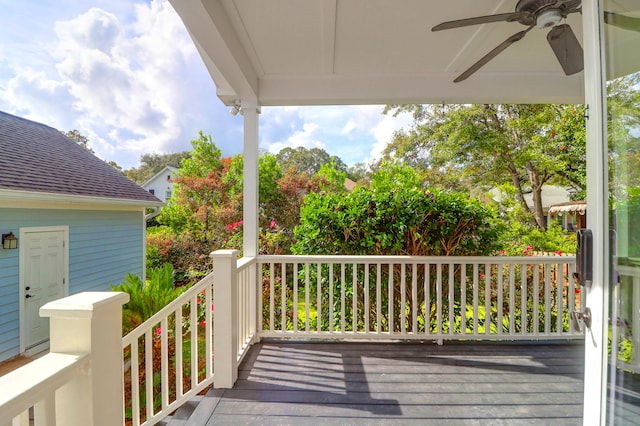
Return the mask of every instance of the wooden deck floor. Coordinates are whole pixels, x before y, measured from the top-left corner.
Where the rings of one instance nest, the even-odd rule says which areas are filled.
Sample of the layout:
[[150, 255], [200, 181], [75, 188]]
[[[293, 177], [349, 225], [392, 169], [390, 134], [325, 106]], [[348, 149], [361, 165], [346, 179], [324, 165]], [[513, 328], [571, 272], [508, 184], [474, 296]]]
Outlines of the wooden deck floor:
[[524, 343], [447, 343], [441, 347], [434, 344], [312, 343], [267, 342], [256, 345], [243, 362], [236, 385], [231, 390], [213, 389], [203, 398], [198, 409], [198, 416], [188, 423], [201, 425], [278, 424], [308, 425], [365, 424], [510, 425], [515, 424], [582, 425], [584, 350], [581, 342], [544, 344]]

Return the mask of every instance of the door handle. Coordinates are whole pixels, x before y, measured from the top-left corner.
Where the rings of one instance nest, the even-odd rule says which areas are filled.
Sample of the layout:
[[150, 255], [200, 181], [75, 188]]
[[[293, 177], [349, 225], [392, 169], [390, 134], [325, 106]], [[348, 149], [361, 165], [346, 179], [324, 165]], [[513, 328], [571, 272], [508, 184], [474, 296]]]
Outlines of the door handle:
[[27, 298], [32, 298], [33, 296], [29, 294], [27, 294], [26, 293], [25, 298], [29, 299]]
[[573, 328], [578, 331], [583, 331], [580, 322], [584, 323], [585, 326], [590, 329], [591, 325], [591, 320], [592, 320], [590, 308], [586, 307], [584, 312], [571, 312], [570, 317]]

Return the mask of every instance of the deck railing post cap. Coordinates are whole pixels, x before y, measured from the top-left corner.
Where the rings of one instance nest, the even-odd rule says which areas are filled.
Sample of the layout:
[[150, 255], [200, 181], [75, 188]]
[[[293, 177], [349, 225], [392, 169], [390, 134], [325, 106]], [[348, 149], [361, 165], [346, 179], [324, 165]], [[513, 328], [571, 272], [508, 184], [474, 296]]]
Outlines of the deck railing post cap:
[[228, 258], [235, 257], [237, 258], [239, 251], [237, 250], [229, 249], [225, 249], [223, 250], [217, 250], [211, 253], [210, 256], [212, 258]]

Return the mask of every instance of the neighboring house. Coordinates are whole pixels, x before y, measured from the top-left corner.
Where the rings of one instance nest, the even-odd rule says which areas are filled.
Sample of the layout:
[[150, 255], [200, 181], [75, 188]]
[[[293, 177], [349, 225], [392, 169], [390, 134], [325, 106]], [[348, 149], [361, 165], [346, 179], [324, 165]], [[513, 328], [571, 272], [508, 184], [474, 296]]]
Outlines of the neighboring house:
[[11, 236], [17, 238], [16, 249], [0, 248], [0, 361], [22, 353], [34, 353], [48, 347], [48, 319], [39, 318], [39, 308], [46, 302], [74, 293], [85, 291], [109, 290], [110, 284], [120, 284], [127, 273], [145, 274], [145, 208], [162, 205], [161, 201], [54, 128], [5, 113], [0, 112], [0, 233], [9, 246]]
[[177, 175], [178, 168], [170, 166], [165, 166], [165, 167], [140, 186], [155, 196], [160, 200], [165, 203], [170, 199], [173, 193], [173, 181]]
[[550, 206], [548, 210], [549, 218], [552, 220], [557, 220], [565, 230], [573, 232], [577, 229], [582, 229], [587, 227], [587, 219], [586, 214], [587, 208], [586, 201], [568, 201]]
[[[559, 186], [549, 185], [543, 185], [541, 194], [543, 214], [548, 225], [549, 210], [551, 206], [560, 204], [570, 202], [571, 193], [567, 188]], [[493, 200], [499, 202], [505, 199], [505, 194], [500, 189], [494, 188], [489, 191], [489, 192]], [[526, 193], [524, 197], [527, 204], [530, 209], [533, 209], [533, 195], [530, 193]]]

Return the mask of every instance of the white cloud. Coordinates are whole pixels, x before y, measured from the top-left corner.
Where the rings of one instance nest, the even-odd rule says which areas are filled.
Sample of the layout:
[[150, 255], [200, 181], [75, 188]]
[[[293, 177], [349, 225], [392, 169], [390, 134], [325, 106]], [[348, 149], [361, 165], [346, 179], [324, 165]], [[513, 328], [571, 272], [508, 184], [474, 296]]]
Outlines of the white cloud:
[[[115, 161], [125, 168], [136, 166], [141, 154], [156, 152], [176, 152], [190, 149], [189, 140], [196, 138], [199, 130], [211, 135], [225, 156], [242, 151], [242, 117], [230, 117], [228, 109], [217, 99], [213, 83], [181, 21], [167, 0], [133, 1], [127, 0], [91, 0], [84, 2], [69, 0], [26, 0], [8, 5], [8, 12], [0, 16], [0, 36], [4, 40], [0, 50], [0, 110], [42, 122], [61, 130], [76, 129], [89, 137], [91, 146], [101, 158]], [[321, 148], [351, 164], [376, 157], [390, 140], [394, 130], [411, 122], [381, 115], [382, 106], [327, 106], [291, 107], [264, 107], [260, 119], [260, 147], [274, 153], [285, 147]]]
[[288, 147], [293, 148], [304, 147], [308, 149], [316, 148], [325, 149], [325, 144], [318, 140], [316, 136], [319, 126], [315, 123], [304, 123], [302, 130], [294, 131], [284, 142], [277, 142], [270, 144], [268, 148], [269, 152], [276, 154], [283, 149]]
[[[83, 11], [49, 23], [50, 34], [47, 46], [33, 42], [33, 46], [48, 62], [35, 64], [17, 54], [10, 65], [5, 57], [0, 58], [0, 107], [5, 111], [42, 122], [62, 130], [76, 129], [89, 137], [91, 146], [100, 157], [115, 161], [126, 168], [136, 165], [141, 154], [153, 152], [173, 152], [190, 149], [189, 141], [197, 136], [198, 129], [210, 133], [229, 156], [239, 150], [229, 139], [235, 137], [239, 128], [238, 122], [218, 114], [222, 106], [215, 96], [215, 88], [190, 38], [178, 16], [166, 0], [154, 0], [125, 7], [121, 4], [112, 6], [120, 15], [109, 12], [111, 3]], [[47, 16], [40, 16], [39, 22], [46, 21]], [[222, 141], [217, 141], [216, 133], [222, 135]]]

